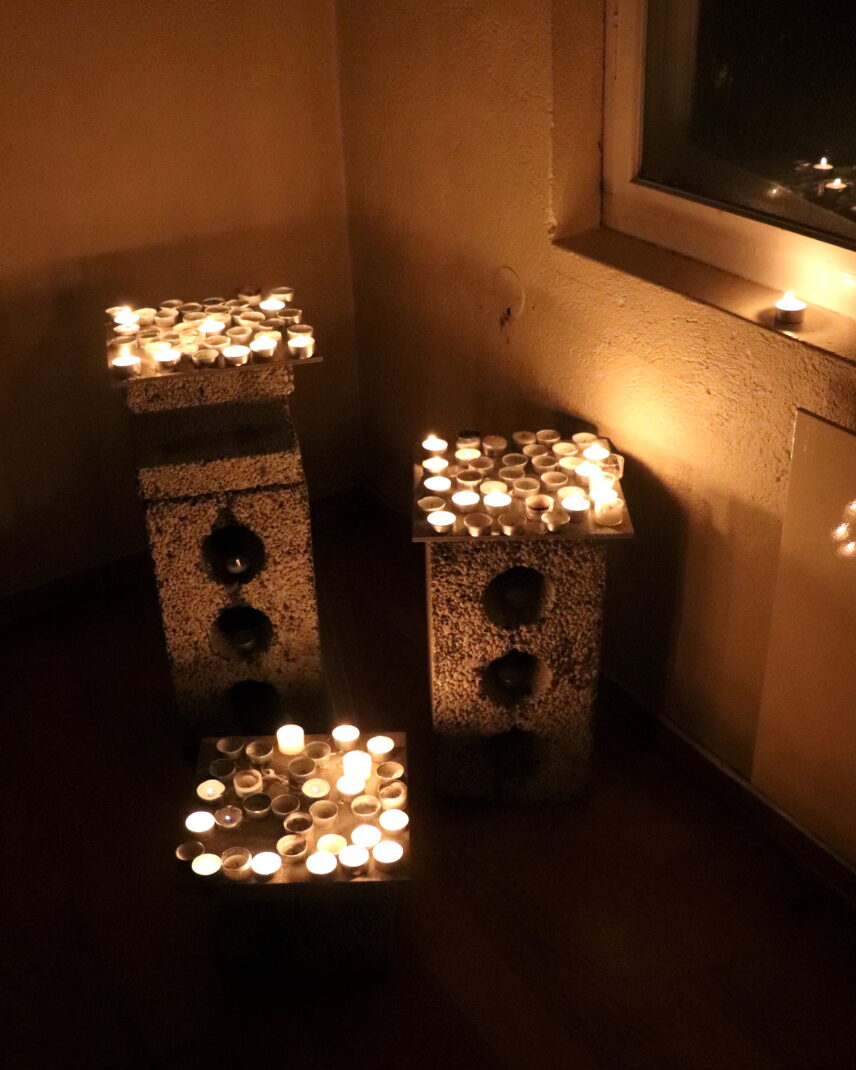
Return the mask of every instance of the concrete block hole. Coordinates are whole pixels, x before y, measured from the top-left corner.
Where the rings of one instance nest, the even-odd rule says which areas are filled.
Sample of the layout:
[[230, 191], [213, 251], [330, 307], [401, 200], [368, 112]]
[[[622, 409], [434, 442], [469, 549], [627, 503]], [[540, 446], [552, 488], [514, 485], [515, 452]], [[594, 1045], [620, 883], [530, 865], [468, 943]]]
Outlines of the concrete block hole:
[[218, 582], [225, 584], [245, 583], [251, 581], [265, 566], [265, 550], [263, 540], [247, 526], [233, 523], [229, 523], [215, 528], [203, 541], [203, 557], [212, 577]]
[[235, 606], [224, 609], [218, 614], [212, 630], [212, 646], [216, 652], [228, 657], [235, 657], [250, 659], [262, 653], [269, 648], [273, 635], [273, 627], [269, 617], [261, 611], [249, 606]]
[[542, 693], [549, 685], [550, 674], [547, 667], [540, 658], [533, 654], [518, 650], [512, 650], [504, 655], [491, 661], [484, 669], [482, 675], [482, 688], [486, 697], [503, 708], [510, 709], [525, 701]]
[[547, 578], [539, 570], [523, 566], [513, 566], [493, 578], [485, 588], [482, 598], [483, 608], [489, 620], [500, 627], [510, 629], [537, 622], [543, 615], [548, 592]]

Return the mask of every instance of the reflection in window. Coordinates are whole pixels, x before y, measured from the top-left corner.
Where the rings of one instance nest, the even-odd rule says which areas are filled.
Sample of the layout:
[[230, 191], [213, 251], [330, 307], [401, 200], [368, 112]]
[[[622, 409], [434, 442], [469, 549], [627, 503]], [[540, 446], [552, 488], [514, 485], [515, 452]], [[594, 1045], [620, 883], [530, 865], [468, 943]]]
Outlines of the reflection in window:
[[646, 46], [645, 99], [641, 180], [856, 249], [856, 5], [782, 0], [649, 0]]

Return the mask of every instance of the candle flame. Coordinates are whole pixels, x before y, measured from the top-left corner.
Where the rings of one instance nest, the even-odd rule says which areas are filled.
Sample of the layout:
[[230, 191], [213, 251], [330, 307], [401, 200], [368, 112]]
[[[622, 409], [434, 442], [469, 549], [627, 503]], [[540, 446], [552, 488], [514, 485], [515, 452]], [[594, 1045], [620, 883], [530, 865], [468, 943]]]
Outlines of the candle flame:
[[824, 156], [825, 157], [821, 157], [820, 164], [824, 167], [828, 166], [828, 161], [826, 157]]

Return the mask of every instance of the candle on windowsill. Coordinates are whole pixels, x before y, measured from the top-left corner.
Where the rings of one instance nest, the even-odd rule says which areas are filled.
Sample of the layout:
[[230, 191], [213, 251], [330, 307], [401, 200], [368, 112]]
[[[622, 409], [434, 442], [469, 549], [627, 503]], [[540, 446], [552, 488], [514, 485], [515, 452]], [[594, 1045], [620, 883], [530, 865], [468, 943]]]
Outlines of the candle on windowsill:
[[594, 504], [593, 512], [595, 523], [601, 526], [619, 526], [623, 520], [624, 506], [623, 500], [617, 497], [612, 500], [597, 500]]
[[343, 801], [349, 803], [358, 796], [364, 793], [365, 789], [365, 781], [357, 777], [344, 775], [339, 777], [336, 783], [336, 789], [339, 796]]
[[269, 335], [262, 335], [252, 339], [249, 344], [254, 360], [269, 361], [273, 359], [277, 348], [277, 340]]
[[817, 171], [826, 171], [833, 170], [833, 165], [829, 163], [827, 158], [824, 155], [819, 161], [819, 162], [812, 165], [813, 169]]
[[278, 728], [276, 734], [278, 748], [281, 754], [293, 756], [297, 756], [303, 752], [305, 745], [305, 733], [301, 726], [294, 724], [287, 724]]
[[111, 360], [111, 369], [114, 375], [118, 379], [129, 379], [140, 375], [141, 371], [141, 360], [138, 355], [128, 352], [120, 352]]
[[423, 484], [425, 488], [433, 494], [440, 495], [448, 494], [452, 488], [451, 480], [447, 477], [442, 475], [434, 475], [425, 479]]
[[338, 854], [338, 862], [344, 873], [349, 877], [357, 876], [366, 870], [369, 859], [369, 852], [365, 847], [353, 844], [343, 847]]
[[355, 845], [361, 846], [370, 849], [380, 842], [382, 834], [379, 828], [370, 824], [363, 823], [355, 825], [351, 833], [351, 842]]
[[598, 443], [594, 443], [583, 450], [583, 456], [587, 461], [595, 463], [603, 463], [610, 455], [610, 450]]
[[[462, 515], [472, 512], [480, 504], [480, 498], [479, 494], [473, 491], [459, 491], [452, 495], [452, 502]], [[438, 505], [434, 511], [442, 510], [444, 504], [441, 499], [434, 499], [440, 501], [440, 505]]]
[[561, 505], [567, 512], [571, 522], [578, 523], [582, 522], [588, 514], [591, 507], [588, 498], [581, 494], [564, 497], [561, 501]]
[[776, 313], [776, 321], [781, 324], [798, 325], [803, 322], [806, 308], [806, 303], [797, 298], [793, 292], [788, 291], [775, 303]]
[[484, 495], [483, 503], [488, 515], [492, 517], [497, 517], [508, 509], [512, 501], [511, 497], [508, 493], [492, 491]]
[[270, 316], [277, 316], [285, 307], [285, 302], [275, 297], [270, 297], [265, 300], [261, 301], [258, 306], [259, 310]]
[[424, 460], [422, 466], [423, 470], [429, 477], [443, 474], [449, 468], [449, 462], [445, 457], [437, 456], [431, 456]]
[[308, 780], [302, 785], [301, 792], [307, 801], [311, 802], [326, 799], [330, 792], [331, 788], [329, 783], [323, 778], [317, 777], [313, 777]]

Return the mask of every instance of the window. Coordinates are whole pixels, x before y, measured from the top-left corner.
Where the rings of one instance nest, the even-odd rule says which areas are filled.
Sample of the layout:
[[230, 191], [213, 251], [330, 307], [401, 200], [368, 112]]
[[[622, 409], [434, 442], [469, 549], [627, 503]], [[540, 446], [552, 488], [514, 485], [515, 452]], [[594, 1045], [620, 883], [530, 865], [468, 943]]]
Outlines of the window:
[[608, 19], [604, 215], [606, 224], [777, 289], [793, 289], [814, 303], [856, 316], [856, 36], [856, 8], [820, 1], [809, 9], [793, 0], [611, 0]]

